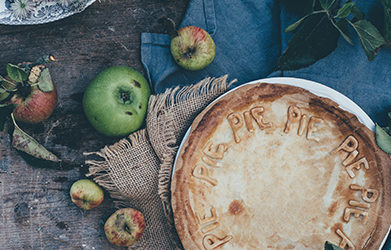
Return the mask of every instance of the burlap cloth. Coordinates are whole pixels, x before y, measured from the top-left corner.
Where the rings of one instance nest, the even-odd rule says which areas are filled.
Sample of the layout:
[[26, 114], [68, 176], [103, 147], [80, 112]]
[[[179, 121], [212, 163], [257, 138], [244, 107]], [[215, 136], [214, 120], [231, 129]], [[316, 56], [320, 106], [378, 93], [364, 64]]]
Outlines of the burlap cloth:
[[185, 133], [198, 113], [206, 107], [209, 103], [227, 90], [231, 83], [227, 83], [227, 75], [219, 78], [207, 78], [194, 85], [169, 89], [162, 94], [150, 96], [146, 121], [146, 129], [138, 131], [121, 140], [113, 145], [105, 147], [98, 152], [85, 153], [90, 158], [94, 155], [99, 157], [99, 159], [88, 159], [85, 163], [90, 166], [88, 176], [92, 176], [97, 183], [106, 189], [115, 201], [117, 207], [132, 207], [141, 211], [144, 215], [146, 222], [146, 229], [141, 239], [129, 249], [169, 249], [182, 248], [175, 230], [170, 201], [170, 183], [174, 158], [179, 145]]

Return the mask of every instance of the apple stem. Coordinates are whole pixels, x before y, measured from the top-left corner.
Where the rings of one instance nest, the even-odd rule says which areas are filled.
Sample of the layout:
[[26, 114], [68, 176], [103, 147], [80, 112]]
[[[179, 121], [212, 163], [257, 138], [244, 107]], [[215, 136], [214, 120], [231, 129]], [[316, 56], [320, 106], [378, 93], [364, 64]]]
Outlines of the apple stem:
[[49, 61], [53, 61], [54, 62], [58, 60], [53, 56], [53, 55], [49, 55]]
[[27, 97], [31, 92], [31, 87], [33, 86], [28, 83], [22, 82], [24, 83], [21, 83], [18, 89], [20, 94], [23, 97]]
[[124, 230], [130, 234], [131, 234], [131, 230], [127, 223], [125, 222], [124, 226]]
[[45, 55], [39, 58], [34, 62], [26, 62], [18, 64], [18, 66], [26, 70], [26, 71], [30, 71], [34, 66], [41, 65], [45, 67], [46, 64], [50, 62], [54, 62], [58, 60], [51, 54], [47, 54], [49, 55]]
[[129, 93], [123, 92], [120, 93], [120, 98], [121, 98], [124, 104], [129, 101], [130, 101], [130, 97]]
[[167, 17], [163, 17], [158, 20], [159, 24], [160, 23], [164, 26], [165, 32], [172, 37], [174, 37], [178, 36], [178, 31], [176, 25], [176, 24], [173, 19]]
[[20, 129], [18, 125], [16, 123], [13, 113], [11, 113], [11, 118], [13, 123], [16, 128]]

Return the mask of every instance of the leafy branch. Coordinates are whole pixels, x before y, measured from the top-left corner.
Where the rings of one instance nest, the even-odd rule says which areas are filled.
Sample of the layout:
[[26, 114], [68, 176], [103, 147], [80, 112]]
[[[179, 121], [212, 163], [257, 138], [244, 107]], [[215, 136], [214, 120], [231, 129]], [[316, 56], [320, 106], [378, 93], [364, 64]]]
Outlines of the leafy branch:
[[349, 44], [354, 45], [349, 33], [349, 24], [358, 36], [362, 47], [369, 61], [373, 61], [381, 48], [391, 43], [391, 0], [380, 0], [384, 8], [385, 24], [383, 35], [370, 21], [366, 20], [364, 14], [361, 12], [353, 1], [349, 0], [341, 6], [340, 1], [332, 0], [312, 0], [312, 11], [304, 16], [294, 23], [285, 28], [284, 32], [294, 32], [294, 33], [288, 44], [286, 49], [279, 59], [278, 66], [278, 70], [294, 70], [306, 67], [325, 57], [335, 50], [337, 46], [338, 39], [342, 36]]
[[40, 58], [35, 63], [23, 63], [15, 65], [9, 63], [6, 67], [7, 75], [6, 77], [0, 76], [0, 130], [4, 130], [4, 124], [10, 116], [14, 126], [14, 130], [12, 136], [12, 146], [18, 150], [26, 153], [38, 159], [54, 162], [60, 162], [60, 159], [40, 144], [32, 137], [25, 132], [17, 125], [13, 112], [17, 106], [16, 102], [12, 100], [12, 96], [23, 95], [24, 90], [29, 89], [34, 86], [37, 86], [42, 92], [51, 92], [54, 87], [49, 71], [44, 65], [45, 64], [50, 61], [55, 61], [53, 56], [48, 55]]

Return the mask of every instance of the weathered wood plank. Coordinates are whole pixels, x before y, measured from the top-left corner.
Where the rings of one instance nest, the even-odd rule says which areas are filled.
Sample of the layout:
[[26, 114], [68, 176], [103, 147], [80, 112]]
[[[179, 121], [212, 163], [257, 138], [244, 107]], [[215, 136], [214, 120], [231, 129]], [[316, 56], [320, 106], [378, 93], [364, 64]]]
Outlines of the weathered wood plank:
[[23, 156], [10, 147], [9, 125], [0, 134], [0, 249], [116, 249], [109, 244], [104, 235], [103, 224], [115, 209], [110, 198], [106, 198], [103, 204], [97, 209], [84, 213], [73, 204], [69, 197], [69, 189], [73, 182], [83, 177], [86, 170], [83, 166], [84, 159], [82, 151], [95, 151], [107, 144], [113, 143], [116, 139], [104, 137], [95, 132], [84, 117], [81, 104], [83, 92], [94, 76], [102, 70], [113, 65], [129, 65], [144, 73], [140, 60], [140, 32], [162, 32], [157, 19], [164, 16], [170, 17], [179, 23], [186, 9], [187, 1], [175, 0], [168, 1], [156, 0], [124, 0], [96, 2], [82, 13], [53, 23], [33, 26], [8, 26], [0, 25], [0, 74], [5, 74], [5, 64], [9, 62], [15, 63], [27, 60], [33, 60], [45, 54], [53, 53], [59, 61], [50, 65], [52, 77], [58, 87], [59, 103], [53, 115], [45, 123], [32, 126], [22, 125], [21, 127], [67, 162], [60, 168], [45, 168], [41, 166], [35, 167], [25, 161]]

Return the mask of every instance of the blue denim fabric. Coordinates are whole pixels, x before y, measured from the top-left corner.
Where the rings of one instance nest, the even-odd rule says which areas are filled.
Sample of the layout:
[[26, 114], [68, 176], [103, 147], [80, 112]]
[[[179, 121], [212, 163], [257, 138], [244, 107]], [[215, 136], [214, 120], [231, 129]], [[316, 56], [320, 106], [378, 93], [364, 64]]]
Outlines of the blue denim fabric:
[[191, 25], [199, 26], [209, 32], [216, 44], [216, 56], [213, 62], [203, 70], [195, 72], [187, 71], [178, 67], [172, 58], [169, 47], [171, 38], [167, 35], [143, 33], [141, 37], [142, 43], [142, 61], [147, 72], [149, 80], [154, 91], [158, 93], [169, 87], [197, 82], [207, 76], [218, 76], [229, 73], [231, 79], [237, 78], [241, 84], [271, 74], [276, 65], [280, 50], [279, 7], [271, 0], [262, 1], [244, 0], [194, 0], [189, 3], [188, 10], [180, 27]]
[[[340, 37], [337, 49], [333, 53], [309, 67], [295, 71], [274, 71], [280, 54], [286, 48], [290, 35], [283, 32], [284, 28], [300, 17], [286, 10], [285, 6], [278, 1], [270, 0], [192, 0], [180, 27], [191, 25], [199, 26], [210, 33], [216, 44], [216, 56], [212, 64], [203, 70], [195, 72], [186, 71], [177, 66], [171, 56], [169, 45], [171, 38], [167, 35], [143, 33], [141, 38], [142, 42], [142, 61], [147, 73], [152, 89], [157, 93], [164, 91], [166, 88], [179, 85], [195, 83], [207, 76], [220, 76], [228, 73], [231, 79], [238, 78], [236, 86], [257, 79], [274, 76], [282, 76], [303, 78], [319, 82], [337, 90], [350, 98], [360, 106], [375, 122], [384, 123], [386, 119], [386, 111], [391, 111], [391, 49], [382, 49], [374, 61], [368, 61], [361, 47], [358, 37], [351, 31], [352, 39], [355, 45], [351, 46]], [[365, 1], [356, 1], [360, 9], [365, 11], [370, 20], [374, 22], [379, 22], [383, 13], [378, 0], [367, 0]], [[383, 250], [391, 248], [391, 241], [390, 236]]]

